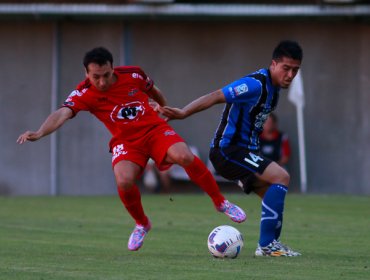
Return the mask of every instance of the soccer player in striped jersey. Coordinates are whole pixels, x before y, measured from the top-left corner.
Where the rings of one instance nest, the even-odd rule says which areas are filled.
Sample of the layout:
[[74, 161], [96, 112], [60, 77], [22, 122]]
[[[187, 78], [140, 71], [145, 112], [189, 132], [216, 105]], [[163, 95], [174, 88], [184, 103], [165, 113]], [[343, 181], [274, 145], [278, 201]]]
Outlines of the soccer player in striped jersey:
[[264, 123], [268, 116], [277, 106], [281, 88], [288, 88], [300, 68], [303, 56], [302, 49], [296, 41], [284, 40], [279, 43], [273, 51], [271, 63], [268, 68], [264, 68], [241, 78], [229, 84], [222, 88], [198, 98], [181, 109], [169, 107], [159, 108], [159, 111], [169, 119], [182, 119], [220, 103], [226, 103], [221, 119], [212, 142], [209, 156], [218, 174], [230, 180], [236, 181], [248, 195], [252, 190], [262, 198], [262, 209], [259, 240], [255, 256], [296, 256], [301, 255], [281, 243], [280, 236], [282, 227], [285, 196], [288, 190], [290, 176], [284, 168], [260, 154], [259, 137], [262, 131]]
[[17, 141], [20, 145], [28, 141], [35, 141], [53, 132], [63, 125], [66, 121], [74, 117], [81, 111], [89, 111], [105, 125], [113, 136], [109, 144], [112, 155], [112, 166], [118, 188], [118, 193], [123, 204], [136, 223], [135, 227], [128, 241], [128, 249], [135, 252], [143, 245], [144, 239], [151, 227], [151, 223], [143, 209], [140, 192], [135, 180], [140, 177], [149, 159], [152, 158], [160, 170], [166, 170], [173, 164], [177, 164], [184, 168], [190, 179], [209, 195], [218, 211], [223, 213], [235, 222], [241, 223], [247, 218], [243, 210], [225, 199], [212, 175], [202, 161], [194, 155], [181, 137], [158, 114], [149, 103], [151, 99], [163, 106], [167, 104], [164, 96], [142, 69], [136, 66], [113, 67], [113, 56], [107, 49], [99, 47], [87, 52], [83, 61], [86, 77], [68, 97], [61, 108], [50, 114], [37, 131], [27, 131], [18, 137]]

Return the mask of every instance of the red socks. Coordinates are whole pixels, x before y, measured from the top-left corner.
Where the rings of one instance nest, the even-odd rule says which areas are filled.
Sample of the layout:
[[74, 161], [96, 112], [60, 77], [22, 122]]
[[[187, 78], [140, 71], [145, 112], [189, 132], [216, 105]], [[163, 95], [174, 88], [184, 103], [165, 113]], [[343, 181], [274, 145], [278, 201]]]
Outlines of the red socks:
[[[184, 168], [186, 172], [192, 181], [199, 186], [202, 190], [208, 194], [217, 208], [224, 202], [225, 198], [221, 193], [217, 184], [214, 178], [205, 165], [198, 157], [194, 156], [194, 159], [192, 163]], [[141, 201], [141, 197], [140, 192], [137, 186], [133, 185], [129, 190], [125, 190], [118, 188], [119, 197], [127, 210], [137, 224], [145, 226], [149, 223], [148, 217], [145, 215]]]
[[141, 197], [140, 192], [137, 186], [133, 185], [130, 189], [126, 190], [122, 190], [121, 188], [117, 188], [121, 200], [125, 207], [136, 223], [137, 224], [145, 226], [147, 225], [149, 221], [147, 217], [144, 212], [141, 201]]
[[192, 163], [184, 168], [186, 172], [192, 181], [198, 185], [204, 191], [210, 196], [215, 206], [218, 207], [222, 204], [225, 199], [221, 193], [217, 184], [214, 178], [206, 166], [198, 157], [194, 156], [194, 159]]

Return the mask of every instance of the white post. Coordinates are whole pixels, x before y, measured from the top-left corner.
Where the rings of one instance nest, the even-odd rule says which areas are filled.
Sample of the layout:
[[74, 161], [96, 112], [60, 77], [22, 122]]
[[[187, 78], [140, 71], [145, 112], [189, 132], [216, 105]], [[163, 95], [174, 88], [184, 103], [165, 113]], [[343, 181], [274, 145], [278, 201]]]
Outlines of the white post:
[[302, 193], [307, 193], [307, 185], [306, 162], [305, 148], [304, 133], [304, 119], [303, 115], [304, 101], [304, 95], [303, 80], [301, 74], [301, 70], [299, 70], [290, 87], [288, 95], [288, 99], [296, 106], [297, 114], [298, 137], [299, 147], [300, 176], [300, 185], [301, 183], [300, 189]]
[[300, 170], [301, 188], [301, 192], [306, 194], [307, 190], [307, 183], [306, 164], [305, 143], [304, 130], [303, 111], [303, 107], [301, 106], [297, 106], [297, 121], [298, 131], [299, 151]]
[[[59, 72], [59, 27], [57, 22], [55, 22], [53, 28], [52, 56], [52, 66], [51, 89], [51, 103], [50, 101], [51, 113], [57, 109], [58, 99]], [[58, 192], [58, 147], [58, 143], [57, 132], [55, 132], [50, 135], [50, 196], [56, 196]]]

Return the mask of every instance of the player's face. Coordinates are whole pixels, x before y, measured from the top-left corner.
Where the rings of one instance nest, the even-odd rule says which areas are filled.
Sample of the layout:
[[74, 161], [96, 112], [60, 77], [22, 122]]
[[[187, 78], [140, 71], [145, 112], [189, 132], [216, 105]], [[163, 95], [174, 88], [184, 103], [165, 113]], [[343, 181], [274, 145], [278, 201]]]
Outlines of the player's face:
[[300, 67], [301, 63], [300, 61], [285, 57], [282, 58], [278, 60], [272, 60], [271, 64], [270, 69], [272, 80], [273, 85], [276, 86], [283, 88], [288, 88], [292, 81], [296, 75]]
[[95, 63], [91, 63], [87, 66], [86, 73], [86, 77], [89, 79], [93, 86], [94, 86], [100, 91], [107, 91], [110, 87], [115, 81], [116, 79], [114, 75], [114, 71], [110, 62], [107, 62], [109, 63], [103, 65], [99, 65]]

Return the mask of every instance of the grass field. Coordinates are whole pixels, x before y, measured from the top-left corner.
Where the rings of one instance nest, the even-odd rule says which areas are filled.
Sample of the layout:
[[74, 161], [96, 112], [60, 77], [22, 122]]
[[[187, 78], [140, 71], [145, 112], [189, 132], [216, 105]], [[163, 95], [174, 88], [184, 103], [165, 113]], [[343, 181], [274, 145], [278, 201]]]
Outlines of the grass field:
[[[134, 224], [116, 197], [0, 197], [0, 279], [193, 279], [366, 279], [370, 279], [370, 197], [338, 196], [304, 196], [289, 194], [286, 201], [285, 218], [282, 241], [303, 254], [299, 258], [254, 258], [253, 254], [258, 240], [260, 206], [258, 197], [232, 194], [227, 198], [243, 207], [248, 214], [248, 221], [236, 226], [222, 214], [215, 211], [208, 197], [201, 194], [173, 194], [171, 197], [167, 195], [143, 195], [144, 206], [153, 223], [153, 229], [149, 234], [142, 249], [137, 252], [127, 251], [127, 240]], [[209, 233], [214, 227], [223, 224], [233, 225], [243, 233], [246, 245], [237, 259], [230, 260], [213, 259], [208, 252], [206, 242]]]

